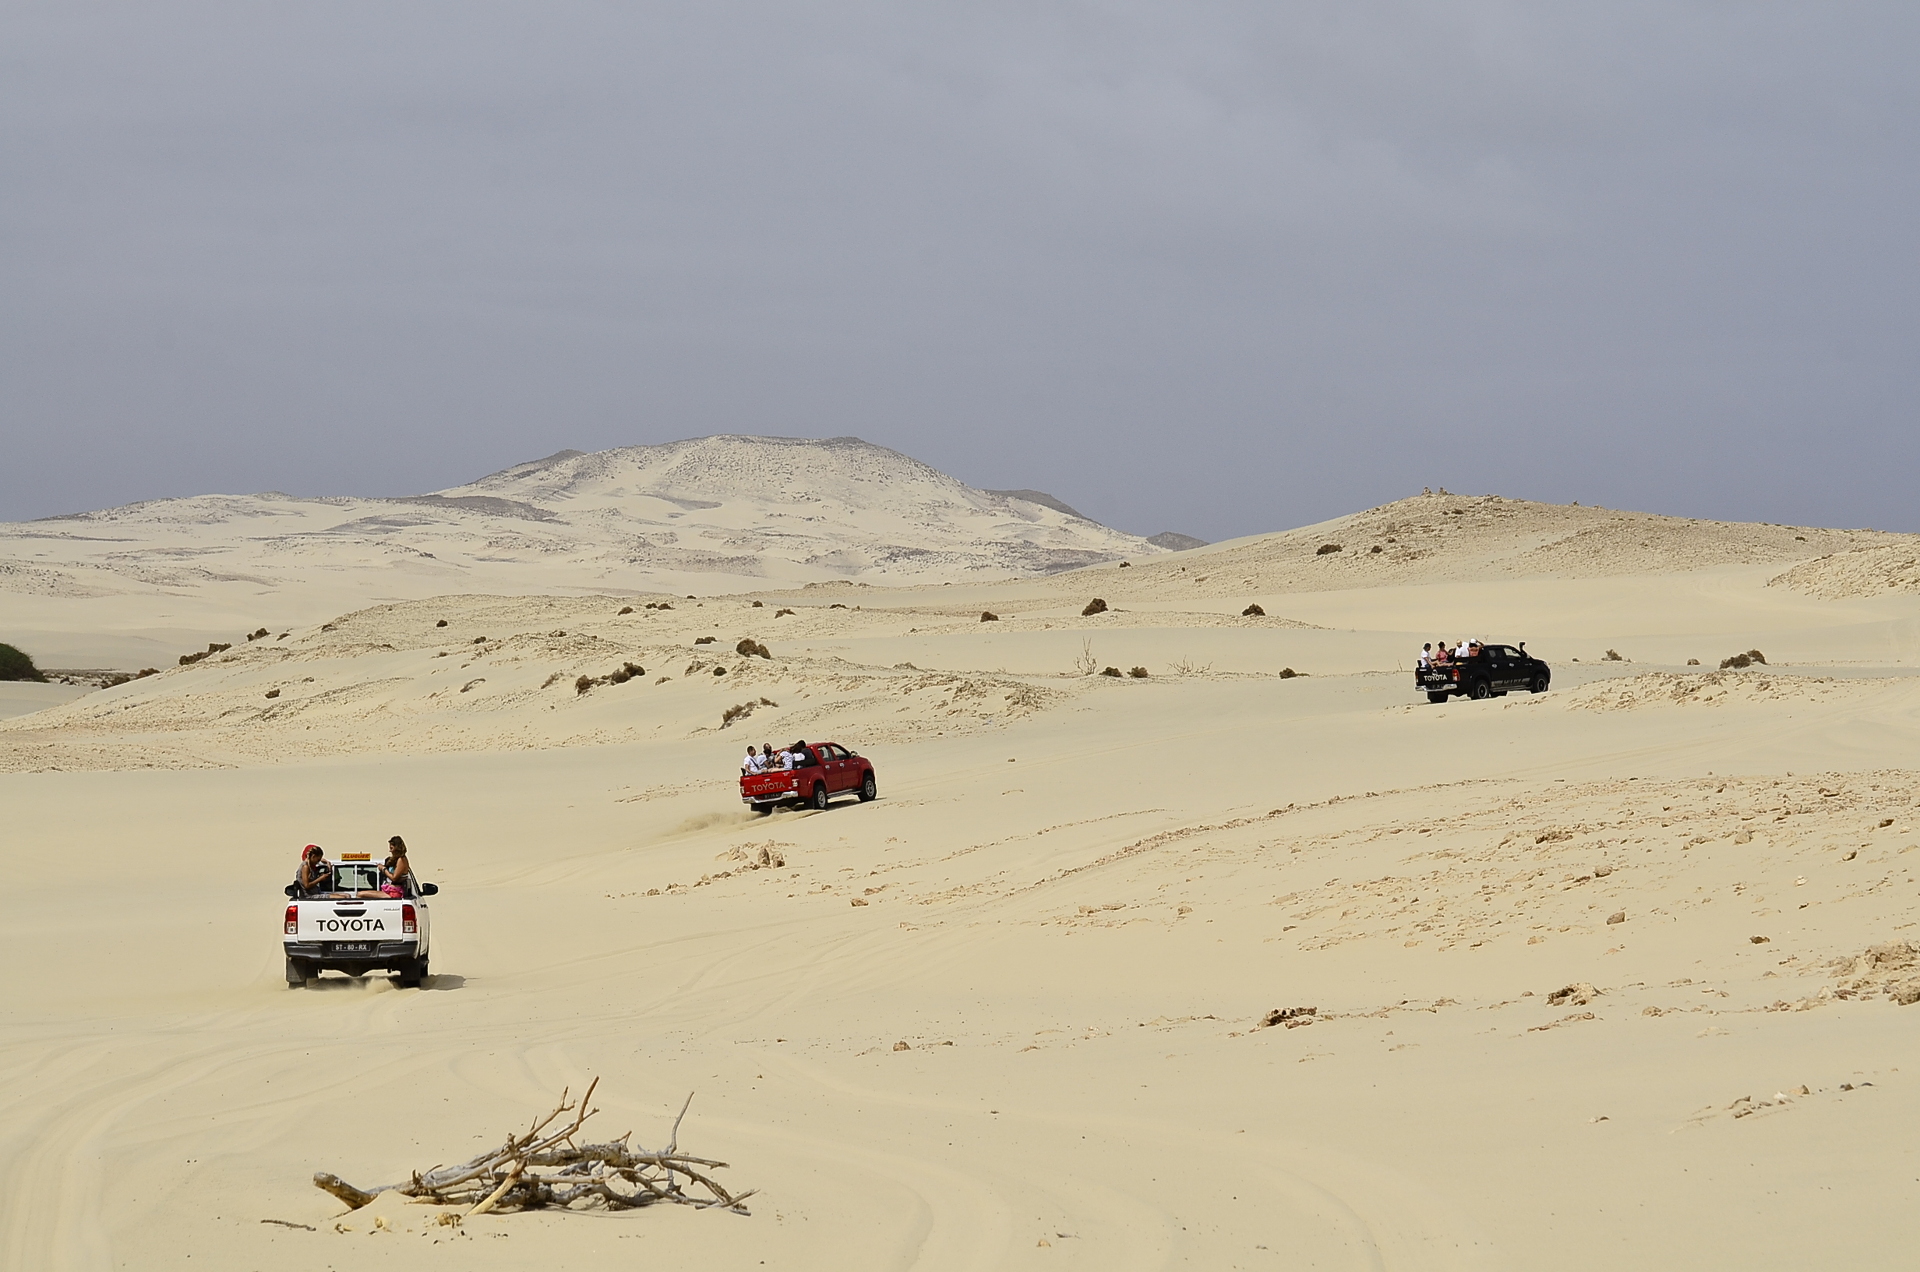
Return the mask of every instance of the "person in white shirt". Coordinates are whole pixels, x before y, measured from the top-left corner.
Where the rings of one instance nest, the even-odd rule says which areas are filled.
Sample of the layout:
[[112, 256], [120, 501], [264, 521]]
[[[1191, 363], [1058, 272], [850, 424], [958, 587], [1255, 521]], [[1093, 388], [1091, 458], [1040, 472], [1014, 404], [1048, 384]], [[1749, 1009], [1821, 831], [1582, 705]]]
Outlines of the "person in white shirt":
[[741, 771], [743, 775], [755, 774], [764, 771], [764, 762], [753, 745], [749, 744], [746, 749], [746, 755], [741, 765]]
[[1418, 668], [1425, 669], [1431, 667], [1432, 657], [1432, 644], [1429, 642], [1424, 645], [1417, 659]]
[[1470, 643], [1467, 639], [1463, 638], [1454, 652], [1455, 659], [1464, 659], [1468, 657], [1470, 652]]

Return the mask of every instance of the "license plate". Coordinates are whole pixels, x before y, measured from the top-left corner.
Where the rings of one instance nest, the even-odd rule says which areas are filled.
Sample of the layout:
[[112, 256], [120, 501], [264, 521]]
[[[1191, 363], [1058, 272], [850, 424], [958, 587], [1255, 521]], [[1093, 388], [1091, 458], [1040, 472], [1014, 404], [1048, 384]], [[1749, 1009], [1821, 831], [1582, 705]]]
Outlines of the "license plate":
[[334, 947], [335, 953], [346, 954], [362, 954], [371, 952], [371, 944], [363, 942], [358, 943], [336, 943]]

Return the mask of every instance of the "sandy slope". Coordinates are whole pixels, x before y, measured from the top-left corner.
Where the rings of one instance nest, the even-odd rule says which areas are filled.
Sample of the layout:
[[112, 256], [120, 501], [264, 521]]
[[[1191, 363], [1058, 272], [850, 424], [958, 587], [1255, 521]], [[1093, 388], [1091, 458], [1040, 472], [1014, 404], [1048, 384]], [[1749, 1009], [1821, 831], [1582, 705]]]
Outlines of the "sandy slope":
[[[841, 586], [659, 605], [662, 597], [449, 598], [380, 606], [0, 725], [9, 871], [0, 940], [14, 969], [0, 1058], [0, 1261], [15, 1267], [579, 1267], [619, 1259], [798, 1268], [1523, 1268], [1895, 1266], [1918, 1175], [1904, 1128], [1920, 1108], [1914, 1067], [1920, 942], [1920, 602], [1901, 592], [1831, 600], [1783, 585], [1780, 536], [1717, 528], [1699, 570], [1558, 577], [1437, 549], [1416, 577], [1310, 588], [1288, 563], [1182, 585], [1179, 558], [1033, 580], [893, 590]], [[688, 1090], [699, 1092], [681, 1137], [760, 1192], [750, 1217], [688, 1211], [480, 1217], [451, 1236], [410, 1206], [348, 1216], [306, 1181], [316, 1168], [375, 1183], [474, 1151], [595, 1074], [607, 1129], [657, 1143]], [[303, 841], [370, 848], [398, 830], [437, 881], [435, 981], [420, 992], [333, 977], [297, 993], [281, 984], [275, 892]], [[876, 759], [883, 799], [761, 820], [740, 812], [728, 773], [746, 741], [832, 734]], [[1552, 693], [1429, 707], [1398, 670], [1427, 635], [1525, 639], [1557, 668]], [[1723, 655], [1759, 646], [1771, 667], [1718, 672]], [[749, 697], [777, 702], [722, 730], [720, 711]], [[1075, 675], [1083, 654], [1148, 678]], [[1308, 1007], [1310, 1025], [1260, 1025], [1270, 1009]], [[647, 674], [575, 690], [631, 660]], [[770, 660], [731, 652], [743, 635], [768, 643]]]

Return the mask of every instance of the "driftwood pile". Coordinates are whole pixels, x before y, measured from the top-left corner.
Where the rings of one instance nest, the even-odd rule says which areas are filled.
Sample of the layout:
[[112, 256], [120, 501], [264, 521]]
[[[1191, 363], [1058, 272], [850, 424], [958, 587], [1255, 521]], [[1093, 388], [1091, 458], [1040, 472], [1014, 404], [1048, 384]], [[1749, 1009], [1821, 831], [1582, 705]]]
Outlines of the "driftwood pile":
[[[328, 1172], [315, 1173], [314, 1184], [356, 1210], [390, 1190], [425, 1204], [469, 1207], [467, 1215], [567, 1207], [584, 1200], [599, 1209], [622, 1210], [665, 1202], [748, 1213], [742, 1204], [753, 1192], [733, 1195], [706, 1172], [726, 1167], [724, 1162], [694, 1157], [677, 1150], [677, 1135], [692, 1095], [675, 1120], [667, 1147], [656, 1151], [628, 1146], [631, 1132], [607, 1143], [580, 1143], [581, 1127], [597, 1111], [589, 1106], [597, 1077], [576, 1105], [564, 1092], [556, 1108], [501, 1145], [463, 1163], [416, 1172], [405, 1182], [361, 1190]], [[706, 1195], [688, 1194], [687, 1185], [697, 1185]]]

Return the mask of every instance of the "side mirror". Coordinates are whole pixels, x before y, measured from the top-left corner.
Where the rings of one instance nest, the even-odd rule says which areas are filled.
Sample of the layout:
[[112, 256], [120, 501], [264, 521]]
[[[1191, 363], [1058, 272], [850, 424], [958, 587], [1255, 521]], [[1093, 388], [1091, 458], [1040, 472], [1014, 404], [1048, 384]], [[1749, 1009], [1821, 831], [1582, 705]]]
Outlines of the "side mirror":
[[419, 886], [419, 892], [421, 896], [426, 897], [437, 895], [439, 890], [436, 884], [430, 883], [424, 883]]
[[300, 886], [296, 883], [289, 883], [284, 890], [284, 894], [291, 899], [298, 899], [300, 895]]

